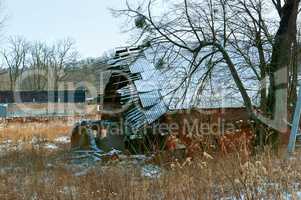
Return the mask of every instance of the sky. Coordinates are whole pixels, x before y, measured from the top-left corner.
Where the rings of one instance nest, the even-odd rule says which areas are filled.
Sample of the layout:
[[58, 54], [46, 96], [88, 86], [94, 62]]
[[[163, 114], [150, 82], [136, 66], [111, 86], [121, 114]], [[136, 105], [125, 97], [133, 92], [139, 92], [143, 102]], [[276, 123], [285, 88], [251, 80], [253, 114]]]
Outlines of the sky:
[[30, 41], [34, 41], [38, 40], [42, 41], [51, 42], [69, 37], [76, 41], [76, 46], [82, 58], [89, 57], [99, 57], [106, 51], [117, 47], [126, 45], [129, 40], [129, 34], [123, 33], [120, 27], [123, 25], [123, 20], [114, 18], [108, 8], [122, 8], [125, 4], [125, 0], [2, 0], [4, 1], [2, 6], [6, 17], [4, 29], [4, 34], [6, 37], [11, 36], [23, 36]]

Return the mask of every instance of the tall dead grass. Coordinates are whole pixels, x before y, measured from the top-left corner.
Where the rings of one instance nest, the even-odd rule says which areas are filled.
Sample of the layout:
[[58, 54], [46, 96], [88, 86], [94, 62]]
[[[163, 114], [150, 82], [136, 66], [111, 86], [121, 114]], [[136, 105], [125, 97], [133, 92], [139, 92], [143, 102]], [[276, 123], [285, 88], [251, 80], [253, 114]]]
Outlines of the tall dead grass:
[[46, 151], [38, 148], [34, 148], [21, 152], [12, 152], [5, 156], [0, 158], [0, 199], [133, 199], [137, 200], [160, 199], [175, 200], [192, 199], [283, 199], [289, 196], [293, 199], [298, 199], [298, 195], [301, 190], [300, 186], [301, 176], [301, 163], [300, 159], [287, 160], [275, 156], [266, 150], [262, 155], [255, 156], [245, 163], [236, 153], [222, 157], [210, 159], [203, 156], [196, 157], [192, 160], [189, 159], [183, 162], [175, 161], [168, 165], [162, 166], [162, 172], [160, 178], [147, 178], [142, 176], [139, 167], [128, 165], [124, 166], [121, 162], [117, 161], [110, 163], [99, 163], [94, 166], [86, 173], [79, 176], [75, 175], [77, 169], [67, 163], [69, 162], [66, 150], [60, 150], [53, 152]]
[[[142, 200], [164, 199], [168, 200], [199, 199], [286, 199], [300, 199], [301, 187], [301, 159], [297, 156], [293, 159], [287, 160], [281, 155], [274, 155], [268, 148], [259, 155], [250, 157], [248, 161], [241, 157], [239, 152], [226, 155], [217, 154], [209, 156], [200, 151], [195, 157], [182, 160], [160, 160], [162, 172], [160, 178], [149, 178], [142, 176], [140, 167], [119, 161], [105, 163], [100, 162], [89, 168], [87, 172], [79, 175], [75, 173], [83, 168], [71, 164], [68, 147], [50, 151], [34, 144], [30, 147], [20, 151], [19, 150], [11, 151], [0, 157], [0, 199], [6, 200], [15, 199], [71, 199], [106, 199], [119, 199]], [[48, 125], [36, 123], [23, 125], [10, 126], [5, 129], [0, 130], [1, 140], [10, 139], [16, 142], [22, 138], [29, 141], [37, 135], [50, 141], [69, 132], [70, 127], [60, 122], [52, 122]]]
[[29, 141], [33, 139], [31, 138], [42, 138], [48, 140], [54, 140], [54, 139], [63, 135], [67, 135], [71, 132], [72, 125], [69, 124], [65, 122], [57, 121], [50, 121], [52, 122], [44, 123], [39, 122], [21, 123], [12, 123], [5, 127], [0, 129], [0, 144], [2, 142], [1, 141], [10, 140], [14, 142], [17, 142], [18, 140], [25, 141]]

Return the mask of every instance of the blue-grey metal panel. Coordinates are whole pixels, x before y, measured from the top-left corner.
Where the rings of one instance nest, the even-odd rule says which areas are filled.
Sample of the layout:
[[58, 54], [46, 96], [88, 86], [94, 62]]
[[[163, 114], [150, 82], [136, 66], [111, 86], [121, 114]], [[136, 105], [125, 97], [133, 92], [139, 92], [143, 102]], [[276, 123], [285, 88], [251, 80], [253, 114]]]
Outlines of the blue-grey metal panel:
[[141, 73], [141, 72], [154, 70], [156, 68], [148, 61], [147, 61], [145, 57], [141, 57], [139, 58], [129, 66], [131, 72], [134, 73]]
[[154, 81], [157, 81], [160, 76], [159, 72], [158, 71], [154, 69], [155, 70], [151, 70], [145, 71], [140, 73], [143, 80], [150, 80], [150, 79]]
[[[121, 96], [121, 101], [124, 102], [132, 101], [134, 103], [141, 102], [137, 104], [133, 104], [134, 106], [132, 109], [127, 111], [124, 116], [129, 126], [133, 129], [139, 129], [145, 125], [150, 124], [157, 120], [161, 116], [167, 112], [167, 108], [162, 99], [162, 96], [160, 92], [160, 85], [159, 81], [160, 73], [154, 66], [152, 63], [147, 60], [145, 56], [136, 50], [132, 52], [130, 49], [122, 48], [116, 52], [116, 58], [111, 62], [112, 68], [119, 69], [128, 74], [128, 77], [133, 81], [134, 85], [128, 85], [122, 88], [117, 91]], [[138, 77], [139, 80], [131, 78], [133, 76]], [[140, 107], [142, 104], [142, 108]]]
[[142, 110], [138, 107], [135, 107], [126, 113], [126, 122], [130, 124], [127, 124], [134, 129], [138, 129], [145, 125], [147, 122], [145, 116], [145, 115]]
[[139, 93], [140, 100], [143, 107], [146, 108], [144, 107], [149, 107], [154, 105], [160, 103], [161, 99], [161, 97], [158, 90], [155, 90], [150, 92], [144, 93]]
[[293, 123], [290, 135], [288, 147], [288, 152], [289, 154], [293, 153], [295, 149], [295, 145], [296, 141], [298, 135], [300, 135], [299, 130], [300, 119], [301, 111], [301, 87], [299, 87], [299, 90], [297, 102], [295, 110], [293, 119]]
[[7, 110], [6, 106], [0, 105], [0, 116], [1, 118], [5, 118], [7, 115]]
[[152, 123], [158, 119], [168, 111], [166, 106], [162, 100], [160, 103], [152, 107], [148, 110], [145, 111], [146, 118], [149, 124], [151, 124]]
[[134, 80], [134, 85], [135, 85], [138, 92], [148, 92], [156, 90], [159, 90], [160, 89], [157, 83], [155, 82], [157, 81], [149, 80], [136, 80], [135, 82]]

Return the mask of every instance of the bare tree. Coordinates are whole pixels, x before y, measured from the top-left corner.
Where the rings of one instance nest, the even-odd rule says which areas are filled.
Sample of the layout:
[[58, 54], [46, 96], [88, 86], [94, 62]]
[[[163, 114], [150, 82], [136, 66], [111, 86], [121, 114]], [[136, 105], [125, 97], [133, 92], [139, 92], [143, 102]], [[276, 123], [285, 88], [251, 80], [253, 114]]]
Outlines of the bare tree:
[[20, 37], [11, 37], [9, 40], [9, 45], [8, 49], [4, 50], [2, 53], [6, 66], [8, 70], [10, 82], [10, 90], [14, 90], [17, 79], [20, 77], [25, 70], [27, 66], [27, 59], [29, 47], [28, 43], [24, 38]]
[[[9, 45], [2, 53], [9, 76], [10, 82], [10, 89], [14, 91], [16, 82], [20, 77], [22, 81], [20, 88], [28, 90], [43, 90], [47, 88], [51, 90], [57, 90], [59, 83], [66, 75], [65, 71], [68, 67], [72, 66], [71, 63], [75, 63], [77, 56], [77, 52], [75, 49], [73, 40], [67, 39], [59, 41], [52, 45], [47, 45], [46, 43], [38, 41], [33, 43], [27, 42], [23, 37], [11, 37], [9, 40]], [[28, 72], [25, 75], [24, 72]]]
[[65, 40], [58, 41], [52, 48], [51, 60], [50, 61], [48, 70], [49, 78], [51, 79], [52, 83], [53, 84], [49, 87], [53, 87], [54, 91], [58, 89], [58, 83], [66, 76], [65, 71], [69, 64], [75, 62], [78, 56], [78, 52], [75, 49], [75, 43], [73, 40], [69, 39], [65, 39]]
[[[137, 41], [158, 51], [169, 67], [173, 67], [184, 66], [182, 70], [177, 70], [175, 78], [180, 79], [178, 86], [171, 91], [175, 94], [178, 89], [182, 89], [182, 95], [187, 95], [192, 83], [196, 78], [202, 87], [196, 88], [200, 91], [194, 94], [200, 95], [213, 77], [220, 81], [222, 77], [231, 77], [242, 98], [249, 116], [259, 124], [265, 124], [272, 125], [271, 120], [276, 119], [272, 128], [279, 130], [283, 124], [283, 113], [287, 113], [287, 87], [293, 88], [297, 85], [290, 84], [289, 77], [296, 76], [296, 72], [292, 68], [292, 49], [296, 36], [296, 23], [300, 0], [277, 1], [243, 0], [209, 0], [203, 1], [185, 0], [181, 3], [169, 1], [170, 9], [159, 14], [153, 12], [153, 7], [158, 1], [149, 0], [145, 8], [140, 4], [137, 9], [127, 3], [127, 9], [116, 11], [115, 13], [125, 15], [134, 21], [135, 26], [140, 30]], [[246, 83], [253, 80], [259, 84], [268, 81], [260, 90], [261, 98], [261, 112], [265, 115], [259, 115], [254, 108], [254, 104], [250, 95], [250, 84]], [[274, 6], [281, 20], [274, 20], [265, 15], [264, 11]], [[264, 144], [263, 136], [258, 143]]]
[[27, 89], [32, 90], [42, 90], [46, 88], [48, 80], [47, 79], [48, 66], [50, 65], [53, 52], [53, 49], [47, 46], [45, 43], [41, 42], [34, 42], [34, 43], [30, 45], [30, 54], [29, 63], [30, 75], [26, 81], [26, 85]]

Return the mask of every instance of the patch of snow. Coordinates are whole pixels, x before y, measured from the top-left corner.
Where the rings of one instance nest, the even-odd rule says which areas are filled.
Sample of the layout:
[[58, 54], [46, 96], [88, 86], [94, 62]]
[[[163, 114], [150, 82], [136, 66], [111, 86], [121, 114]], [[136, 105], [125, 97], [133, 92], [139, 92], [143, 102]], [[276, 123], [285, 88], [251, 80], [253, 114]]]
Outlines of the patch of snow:
[[31, 197], [30, 200], [38, 200], [38, 196], [36, 192], [34, 192]]
[[11, 145], [11, 140], [6, 140], [8, 141], [4, 141], [4, 142], [0, 144], [0, 154], [1, 156], [4, 155], [6, 154], [4, 153], [11, 149], [12, 143]]
[[35, 144], [39, 142], [39, 139], [38, 138], [34, 136], [31, 141], [30, 143], [33, 144]]
[[139, 160], [146, 160], [150, 158], [145, 155], [141, 154], [142, 155], [131, 155], [131, 158]]
[[76, 194], [75, 196], [76, 192], [76, 187], [74, 186], [67, 186], [63, 187], [63, 188], [60, 192], [67, 195], [72, 195], [73, 198], [71, 199], [76, 199]]
[[70, 143], [70, 137], [68, 136], [63, 136], [56, 138], [54, 141], [58, 143], [66, 144]]
[[96, 144], [95, 138], [92, 130], [90, 129], [88, 129], [88, 133], [89, 137], [92, 150], [96, 151], [97, 152], [101, 152], [102, 150], [98, 148], [98, 146]]
[[118, 155], [122, 153], [122, 151], [114, 149], [113, 149], [107, 153], [105, 154], [109, 156]]
[[98, 162], [102, 160], [100, 157], [96, 156], [93, 157], [94, 161], [94, 162]]
[[102, 156], [104, 155], [102, 150], [99, 149], [99, 151], [87, 150], [81, 150], [73, 151], [71, 160], [75, 162], [74, 163], [82, 165], [83, 163], [89, 164], [89, 163], [93, 165], [97, 162], [98, 162], [102, 160]]
[[49, 149], [53, 149], [51, 150], [57, 149], [59, 149], [57, 148], [59, 147], [54, 144], [50, 143], [46, 143], [44, 146], [44, 148]]
[[293, 196], [292, 194], [287, 192], [283, 194], [283, 198], [284, 200], [288, 200], [301, 199], [301, 192], [300, 191], [296, 192]]
[[87, 175], [88, 171], [89, 170], [83, 170], [85, 171], [81, 171], [74, 174], [74, 176], [79, 177], [79, 176], [83, 176]]
[[13, 141], [9, 139], [9, 140], [4, 141], [1, 143], [6, 144], [11, 144], [12, 142]]
[[53, 164], [49, 163], [47, 163], [46, 167], [49, 168], [54, 168], [55, 166]]
[[146, 165], [142, 167], [141, 174], [142, 176], [150, 178], [159, 178], [161, 174], [161, 168], [157, 166], [153, 165], [149, 164], [151, 165]]
[[9, 167], [1, 167], [0, 170], [0, 174], [2, 175], [6, 174], [14, 169], [15, 168]]

